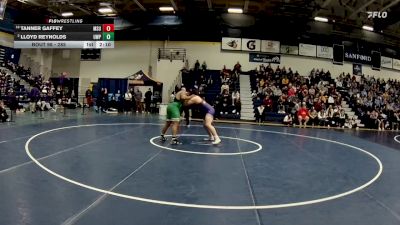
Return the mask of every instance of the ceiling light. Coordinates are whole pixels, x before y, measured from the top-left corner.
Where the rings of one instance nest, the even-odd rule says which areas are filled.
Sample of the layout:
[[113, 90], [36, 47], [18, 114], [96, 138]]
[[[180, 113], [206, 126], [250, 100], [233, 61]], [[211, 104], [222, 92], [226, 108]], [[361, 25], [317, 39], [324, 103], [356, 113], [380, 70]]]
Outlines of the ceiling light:
[[243, 9], [239, 8], [228, 8], [228, 12], [231, 13], [241, 13], [239, 14], [243, 13]]
[[111, 6], [111, 3], [107, 2], [100, 2], [99, 5], [103, 7], [107, 7]]
[[328, 22], [328, 19], [324, 17], [314, 17], [315, 22], [316, 21], [323, 22]]
[[27, 1], [25, 0], [17, 0], [17, 1], [22, 3], [27, 4]]
[[374, 31], [374, 28], [370, 26], [365, 25], [362, 27], [364, 30], [373, 31]]
[[74, 15], [72, 12], [63, 12], [61, 15], [64, 17], [70, 17]]
[[174, 8], [169, 6], [167, 7], [159, 7], [159, 10], [163, 12], [167, 12], [174, 11]]
[[108, 7], [103, 7], [105, 8], [100, 8], [97, 10], [101, 13], [106, 14], [113, 13], [113, 9], [112, 9]]

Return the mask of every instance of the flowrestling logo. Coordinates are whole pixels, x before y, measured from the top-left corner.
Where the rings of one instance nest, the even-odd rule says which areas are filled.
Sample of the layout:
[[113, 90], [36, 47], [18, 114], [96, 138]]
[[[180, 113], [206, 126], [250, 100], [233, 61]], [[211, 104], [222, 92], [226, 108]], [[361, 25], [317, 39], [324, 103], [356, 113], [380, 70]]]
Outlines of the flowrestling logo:
[[382, 12], [378, 11], [367, 11], [368, 17], [369, 18], [373, 18], [371, 19], [377, 18], [381, 19], [383, 18], [387, 18], [388, 14], [386, 11]]

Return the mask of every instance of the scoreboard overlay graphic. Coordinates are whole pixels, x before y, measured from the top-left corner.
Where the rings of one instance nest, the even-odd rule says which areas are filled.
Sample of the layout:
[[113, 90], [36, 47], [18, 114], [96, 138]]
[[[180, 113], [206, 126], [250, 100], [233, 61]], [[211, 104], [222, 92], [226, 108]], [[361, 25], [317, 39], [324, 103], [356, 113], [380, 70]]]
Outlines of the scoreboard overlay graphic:
[[68, 48], [93, 49], [114, 48], [114, 24], [113, 20], [107, 20], [100, 22], [86, 21], [83, 19], [46, 19], [45, 23], [37, 24], [21, 23], [15, 24], [14, 44], [14, 48]]

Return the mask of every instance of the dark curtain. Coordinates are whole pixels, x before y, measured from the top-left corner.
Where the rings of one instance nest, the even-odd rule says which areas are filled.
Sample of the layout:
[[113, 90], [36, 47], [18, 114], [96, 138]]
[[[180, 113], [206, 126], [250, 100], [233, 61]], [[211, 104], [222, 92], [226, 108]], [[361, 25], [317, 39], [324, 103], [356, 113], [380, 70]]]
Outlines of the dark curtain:
[[126, 79], [115, 79], [103, 78], [99, 78], [97, 88], [99, 89], [103, 88], [107, 88], [109, 94], [110, 93], [117, 93], [118, 90], [120, 90], [120, 93], [123, 94], [127, 91], [128, 85], [128, 80]]

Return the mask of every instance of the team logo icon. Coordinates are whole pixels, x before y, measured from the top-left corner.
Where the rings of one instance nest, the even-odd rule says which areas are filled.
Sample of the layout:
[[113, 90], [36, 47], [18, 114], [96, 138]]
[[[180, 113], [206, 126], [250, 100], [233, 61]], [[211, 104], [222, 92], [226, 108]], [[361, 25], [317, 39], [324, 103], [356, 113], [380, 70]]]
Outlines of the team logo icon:
[[227, 45], [232, 48], [237, 48], [238, 46], [238, 45], [236, 40], [233, 40], [229, 42], [228, 41]]

